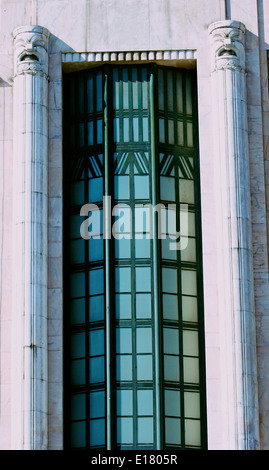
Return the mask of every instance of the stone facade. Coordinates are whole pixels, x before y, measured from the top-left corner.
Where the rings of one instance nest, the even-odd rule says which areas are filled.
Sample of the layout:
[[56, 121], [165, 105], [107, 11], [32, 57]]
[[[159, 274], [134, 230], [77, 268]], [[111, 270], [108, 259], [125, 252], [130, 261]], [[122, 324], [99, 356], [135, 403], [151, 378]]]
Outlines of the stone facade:
[[269, 170], [268, 162], [269, 114], [268, 80], [269, 8], [267, 0], [226, 0], [103, 0], [1, 0], [0, 75], [0, 264], [0, 374], [0, 449], [61, 449], [63, 444], [63, 385], [62, 212], [62, 73], [104, 62], [153, 61], [197, 69], [204, 290], [208, 443], [209, 449], [269, 449], [269, 402], [268, 397], [269, 361], [268, 217], [268, 192]]

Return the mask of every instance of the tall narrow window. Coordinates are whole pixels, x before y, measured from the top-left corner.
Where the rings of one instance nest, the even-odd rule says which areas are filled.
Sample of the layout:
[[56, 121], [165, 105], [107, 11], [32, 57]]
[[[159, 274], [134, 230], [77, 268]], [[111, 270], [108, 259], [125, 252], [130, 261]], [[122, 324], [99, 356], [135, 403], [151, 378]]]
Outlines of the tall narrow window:
[[[151, 65], [109, 66], [64, 75], [64, 119], [65, 243], [64, 247], [65, 277], [64, 309], [65, 367], [65, 446], [80, 449], [169, 449], [202, 448], [206, 447], [202, 287], [198, 153], [197, 141], [195, 80], [193, 72]], [[184, 219], [188, 225], [183, 237], [182, 228]], [[184, 210], [182, 219], [180, 207]]]

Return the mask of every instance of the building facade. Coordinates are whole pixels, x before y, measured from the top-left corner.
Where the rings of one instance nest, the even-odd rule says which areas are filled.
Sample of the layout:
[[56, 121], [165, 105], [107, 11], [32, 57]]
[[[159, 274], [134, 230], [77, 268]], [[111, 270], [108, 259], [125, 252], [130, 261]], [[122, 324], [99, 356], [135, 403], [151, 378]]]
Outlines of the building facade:
[[152, 449], [267, 450], [269, 446], [269, 355], [268, 222], [268, 82], [269, 6], [266, 0], [189, 0], [77, 0], [1, 0], [0, 77], [1, 160], [0, 253], [1, 260], [0, 321], [0, 449]]

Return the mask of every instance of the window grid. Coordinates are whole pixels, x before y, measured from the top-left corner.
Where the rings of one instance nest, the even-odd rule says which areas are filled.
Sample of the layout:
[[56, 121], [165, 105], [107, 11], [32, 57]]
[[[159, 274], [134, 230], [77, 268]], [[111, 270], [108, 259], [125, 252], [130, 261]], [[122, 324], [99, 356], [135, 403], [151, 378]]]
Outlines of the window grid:
[[[200, 292], [182, 292], [181, 270], [196, 272], [201, 264], [193, 255], [181, 260], [181, 254], [178, 250], [174, 259], [162, 259], [163, 247], [159, 239], [159, 269], [172, 268], [177, 272], [177, 293], [162, 293], [163, 283], [160, 276], [159, 307], [162, 312], [164, 307], [164, 296], [176, 297], [178, 319], [161, 318], [160, 338], [162, 365], [161, 371], [162, 381], [162, 432], [163, 448], [199, 448], [205, 446], [204, 440], [189, 440], [196, 423], [204, 419], [203, 402], [204, 398], [200, 400], [200, 414], [190, 415], [187, 398], [195, 403], [194, 394], [204, 396], [199, 383], [184, 382], [184, 363], [194, 358], [183, 352], [183, 335], [187, 332], [198, 332], [198, 327], [201, 323], [201, 313], [185, 318], [183, 308], [191, 298], [197, 300]], [[177, 73], [174, 69], [156, 68], [159, 89], [164, 82], [163, 107], [160, 103], [154, 118], [159, 123], [156, 127], [158, 153], [164, 155], [157, 165], [157, 172], [160, 176], [157, 184], [159, 201], [165, 204], [172, 202], [181, 203], [181, 181], [193, 181], [198, 174], [195, 157], [197, 150], [193, 148], [195, 126], [192, 117], [193, 98], [188, 73]], [[146, 151], [149, 164], [148, 173], [150, 175], [150, 139], [150, 123], [145, 124], [145, 120], [150, 118], [149, 87], [141, 82], [141, 78], [153, 70], [145, 67], [114, 67], [109, 77], [118, 75], [118, 99], [113, 92], [114, 112], [109, 111], [109, 120], [114, 122], [113, 138], [114, 144], [114, 191], [116, 191], [117, 179], [121, 178], [123, 174], [129, 178], [129, 195], [115, 200], [117, 202], [127, 203], [133, 207], [136, 202], [151, 202], [152, 187], [150, 177], [148, 197], [135, 198], [134, 181], [138, 166], [134, 162], [140, 160], [142, 169]], [[71, 109], [70, 143], [73, 143], [72, 152], [81, 159], [75, 158], [72, 173], [77, 175], [76, 183], [84, 175], [84, 202], [89, 202], [89, 171], [95, 174], [95, 179], [102, 178], [104, 161], [103, 112], [98, 103], [102, 102], [100, 83], [98, 79], [88, 80], [98, 74], [104, 85], [104, 76], [100, 70], [81, 73], [70, 80], [70, 96], [65, 98], [65, 104], [70, 97]], [[150, 327], [152, 332], [152, 366], [154, 363], [154, 336], [153, 305], [151, 305], [151, 319], [136, 319], [136, 308], [139, 295], [146, 294], [137, 292], [135, 284], [135, 270], [138, 266], [151, 268], [152, 250], [152, 243], [150, 239], [150, 258], [136, 258], [134, 238], [134, 211], [133, 211], [132, 236], [130, 258], [116, 255], [116, 242], [112, 249], [117, 267], [130, 267], [132, 274], [131, 309], [131, 318], [117, 318], [112, 323], [113, 327], [122, 328], [132, 328], [132, 365], [135, 375], [131, 381], [117, 381], [117, 393], [128, 392], [132, 394], [133, 427], [133, 443], [119, 444], [122, 449], [143, 448], [143, 444], [139, 443], [142, 419], [148, 419], [156, 414], [156, 401], [154, 397], [152, 415], [139, 415], [138, 404], [138, 395], [142, 392], [155, 393], [154, 381], [137, 381], [137, 370], [136, 339], [141, 327]], [[85, 301], [85, 322], [71, 326], [71, 331], [95, 332], [102, 328], [105, 335], [105, 318], [94, 321], [88, 316], [90, 300], [101, 295], [89, 296], [89, 271], [104, 266], [104, 257], [93, 261], [89, 261], [89, 242], [83, 240], [85, 263], [80, 262], [82, 258], [74, 258], [75, 263], [70, 272], [85, 272], [85, 297], [79, 297], [81, 304]], [[165, 354], [169, 359], [178, 357], [179, 367], [179, 381], [166, 380], [165, 369], [164, 330], [173, 331], [178, 337], [178, 352]], [[169, 166], [173, 167], [174, 195], [174, 200], [161, 197], [161, 175]], [[107, 388], [105, 376], [103, 382], [86, 386], [85, 415], [90, 418], [90, 394], [104, 397]], [[199, 189], [196, 183], [194, 199], [190, 200], [189, 211], [195, 218], [195, 227], [190, 238], [196, 246], [196, 255], [200, 248], [197, 232], [199, 225], [197, 199]], [[105, 435], [105, 418], [107, 411], [104, 402], [103, 415], [92, 417], [92, 436], [102, 427]], [[165, 397], [169, 395], [180, 397], [179, 409], [166, 412]], [[129, 163], [129, 170], [126, 175], [122, 169], [127, 167], [121, 166], [122, 175], [116, 171], [124, 152], [133, 153]], [[87, 423], [85, 431], [85, 442], [75, 442], [75, 447], [87, 448], [91, 442], [90, 427]], [[85, 360], [90, 357], [91, 342], [87, 340], [85, 344]], [[72, 215], [78, 215], [81, 205], [77, 204], [78, 199], [74, 198], [75, 205], [72, 210]], [[153, 443], [144, 448], [156, 448], [156, 425], [153, 432]], [[200, 328], [199, 333], [199, 355], [203, 359], [203, 353]], [[84, 391], [77, 386], [74, 397], [84, 397]], [[117, 341], [112, 332], [110, 349], [117, 347]], [[175, 436], [180, 435], [172, 442], [164, 442], [169, 433]], [[167, 91], [169, 83], [172, 88], [175, 100], [171, 100]], [[83, 426], [84, 420], [72, 420], [74, 427]], [[92, 447], [105, 446], [106, 442], [92, 441]], [[85, 366], [86, 384], [89, 384], [89, 367]], [[131, 415], [122, 413], [121, 417], [127, 420], [131, 419]], [[117, 429], [116, 416], [112, 420], [112, 426]], [[102, 200], [96, 200], [97, 207], [102, 208]], [[81, 246], [78, 236], [71, 240]], [[182, 194], [189, 194], [190, 190], [183, 188]], [[177, 215], [177, 231], [180, 225], [179, 215]], [[116, 363], [112, 375], [118, 374]], [[106, 357], [104, 340], [104, 354], [95, 357]], [[152, 295], [151, 303], [158, 300]], [[166, 423], [170, 430], [166, 433]], [[113, 88], [110, 81], [109, 90]], [[197, 289], [200, 282], [197, 278]]]

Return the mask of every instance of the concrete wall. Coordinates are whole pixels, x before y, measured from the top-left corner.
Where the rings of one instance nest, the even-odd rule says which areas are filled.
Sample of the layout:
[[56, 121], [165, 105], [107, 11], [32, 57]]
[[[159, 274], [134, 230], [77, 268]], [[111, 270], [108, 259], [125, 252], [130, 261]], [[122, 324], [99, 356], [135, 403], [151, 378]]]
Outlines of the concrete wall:
[[267, 0], [229, 0], [107, 0], [1, 0], [0, 58], [0, 293], [1, 337], [0, 370], [1, 374], [0, 395], [0, 449], [11, 448], [11, 407], [10, 403], [11, 389], [10, 363], [11, 359], [11, 322], [12, 296], [16, 295], [12, 290], [12, 158], [13, 123], [12, 112], [13, 43], [12, 32], [16, 27], [27, 24], [36, 24], [46, 27], [51, 32], [49, 58], [49, 210], [48, 223], [49, 255], [48, 276], [48, 348], [49, 370], [49, 448], [60, 448], [62, 444], [62, 151], [62, 98], [61, 94], [62, 78], [61, 61], [63, 52], [81, 52], [179, 50], [196, 50], [197, 63], [201, 174], [203, 244], [208, 411], [208, 426], [209, 448], [214, 449], [226, 448], [227, 442], [224, 433], [226, 414], [221, 403], [223, 377], [221, 373], [220, 320], [217, 305], [222, 286], [217, 271], [217, 229], [216, 196], [218, 189], [214, 184], [214, 160], [218, 158], [213, 149], [213, 130], [210, 56], [208, 26], [216, 21], [225, 19], [226, 8], [232, 19], [243, 22], [246, 27], [246, 58], [251, 193], [252, 199], [252, 230], [253, 242], [259, 390], [260, 430], [261, 448], [269, 450], [269, 354], [268, 232], [267, 228], [269, 169], [268, 165], [269, 113], [267, 55], [269, 36], [269, 7]]

